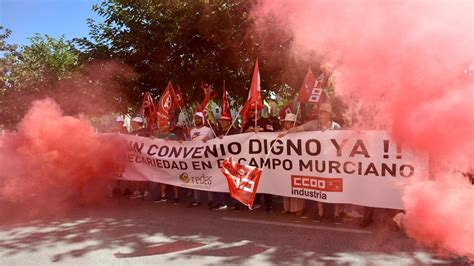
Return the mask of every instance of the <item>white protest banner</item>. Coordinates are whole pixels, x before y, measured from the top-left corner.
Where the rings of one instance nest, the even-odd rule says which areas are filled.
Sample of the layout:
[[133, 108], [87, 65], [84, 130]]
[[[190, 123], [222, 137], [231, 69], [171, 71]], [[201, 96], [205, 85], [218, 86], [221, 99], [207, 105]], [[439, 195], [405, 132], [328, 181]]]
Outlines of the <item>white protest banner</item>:
[[[335, 203], [347, 203], [375, 207], [402, 209], [401, 188], [405, 179], [415, 176], [428, 178], [428, 160], [426, 156], [416, 156], [391, 140], [384, 131], [351, 131], [341, 130], [322, 132], [318, 131], [289, 134], [282, 138], [276, 138], [277, 133], [251, 133], [229, 136], [219, 139], [213, 139], [206, 142], [198, 141], [189, 141], [181, 142], [122, 135], [128, 146], [128, 153], [115, 168], [121, 179], [144, 181], [150, 181], [201, 190], [227, 192], [229, 191], [226, 179], [220, 170], [221, 162], [231, 156], [232, 160], [243, 164], [262, 168], [263, 172], [258, 185], [258, 193], [263, 193]], [[271, 153], [265, 161], [266, 154]]]

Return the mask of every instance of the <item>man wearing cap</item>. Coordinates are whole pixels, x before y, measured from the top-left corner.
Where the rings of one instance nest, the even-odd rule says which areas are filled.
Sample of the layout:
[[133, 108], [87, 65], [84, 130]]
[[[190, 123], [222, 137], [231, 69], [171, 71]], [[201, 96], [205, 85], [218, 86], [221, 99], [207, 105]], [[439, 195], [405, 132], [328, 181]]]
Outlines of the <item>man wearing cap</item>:
[[[143, 182], [137, 181], [135, 181], [135, 185], [136, 184], [134, 193], [129, 197], [132, 199], [137, 199], [142, 198], [146, 200], [151, 200], [151, 195], [149, 191], [149, 186], [148, 181]], [[132, 130], [129, 134], [144, 137], [150, 137], [150, 134], [148, 130], [143, 127], [144, 121], [142, 117], [138, 116], [135, 116], [131, 121], [131, 126]], [[141, 190], [141, 188], [140, 187], [142, 183], [144, 192], [142, 195]]]
[[128, 134], [129, 133], [126, 127], [124, 118], [122, 117], [124, 116], [118, 116], [116, 119], [116, 127], [111, 131], [114, 133]]
[[144, 123], [144, 119], [138, 115], [131, 120], [131, 127], [132, 131], [129, 133], [132, 135], [140, 136], [145, 137], [150, 137], [150, 135], [147, 129], [143, 127]]
[[[331, 103], [323, 103], [319, 105], [318, 114], [318, 119], [309, 121], [302, 125], [285, 130], [280, 133], [278, 137], [282, 137], [289, 133], [299, 132], [306, 131], [315, 131], [338, 130], [342, 127], [337, 123], [333, 121], [334, 114]], [[341, 212], [342, 213], [342, 204], [335, 204], [334, 219], [334, 224], [342, 224]], [[325, 214], [324, 211], [324, 203], [318, 201], [318, 212], [313, 220], [315, 222], [321, 222]]]
[[[282, 213], [293, 213], [297, 215], [297, 216], [301, 216], [304, 214], [305, 200], [300, 198], [283, 197], [283, 209]], [[294, 127], [296, 123], [297, 119], [296, 115], [292, 113], [287, 113], [284, 118], [282, 122], [283, 122], [283, 128], [284, 130], [288, 130]]]
[[[212, 129], [206, 126], [204, 126], [204, 114], [201, 112], [196, 112], [194, 115], [194, 121], [195, 127], [190, 131], [190, 135], [191, 141], [198, 141], [200, 140], [204, 142], [215, 137], [214, 133]], [[194, 200], [188, 206], [188, 207], [192, 207], [199, 206], [200, 204], [200, 191], [198, 190], [194, 190]], [[212, 193], [208, 193], [208, 200], [209, 200], [208, 204], [211, 205], [212, 203]]]
[[[242, 132], [248, 133], [249, 132], [256, 132], [254, 133], [263, 132], [274, 132], [274, 129], [273, 124], [269, 119], [261, 117], [261, 110], [255, 109], [256, 108], [251, 108], [248, 115], [250, 119], [244, 124], [242, 128]], [[255, 121], [256, 120], [258, 121], [255, 123]], [[255, 129], [255, 125], [256, 124], [256, 127]]]
[[[130, 134], [129, 133], [124, 123], [125, 121], [123, 117], [124, 116], [118, 116], [115, 120], [115, 126], [111, 131], [111, 133], [128, 134]], [[122, 187], [120, 179], [115, 179], [115, 187], [112, 192], [113, 197], [121, 195], [121, 187]], [[127, 193], [129, 195], [132, 193], [128, 192], [130, 191], [129, 188]]]
[[221, 116], [219, 124], [220, 126], [218, 130], [217, 135], [221, 138], [228, 135], [233, 135], [240, 134], [241, 129], [236, 127], [232, 124], [232, 118], [230, 114], [224, 114], [224, 112]]
[[[220, 140], [221, 139], [226, 136], [240, 134], [241, 129], [233, 126], [232, 121], [232, 117], [230, 113], [223, 112], [220, 118], [219, 123], [219, 127], [216, 133]], [[236, 200], [230, 198], [228, 193], [223, 193], [217, 192], [217, 199], [219, 202], [214, 206], [213, 210], [222, 210], [227, 208], [226, 201], [233, 206], [235, 212], [240, 212], [240, 203]]]

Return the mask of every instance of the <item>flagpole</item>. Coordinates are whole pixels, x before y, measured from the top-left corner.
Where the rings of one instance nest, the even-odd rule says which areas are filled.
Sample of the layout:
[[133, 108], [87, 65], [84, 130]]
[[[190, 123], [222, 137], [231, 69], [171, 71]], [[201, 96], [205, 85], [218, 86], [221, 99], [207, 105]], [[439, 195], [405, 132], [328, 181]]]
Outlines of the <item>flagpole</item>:
[[[213, 128], [212, 127], [210, 122], [209, 125], [209, 127], [213, 133], [215, 138], [217, 138], [217, 136]], [[209, 112], [208, 108], [206, 105], [205, 110], [207, 110], [207, 112]], [[207, 119], [206, 117], [205, 119]], [[209, 122], [209, 120], [207, 121]]]
[[300, 107], [301, 103], [299, 101], [298, 104], [296, 115], [296, 120], [294, 122], [293, 126], [295, 126], [298, 118], [299, 110], [300, 112]]
[[257, 108], [257, 104], [255, 101], [255, 114], [254, 118], [255, 122], [254, 131], [254, 133], [256, 129], [257, 131], [257, 112], [258, 112]]
[[224, 136], [228, 136], [227, 135], [232, 127], [233, 127], [234, 124], [240, 115], [239, 113], [237, 116], [236, 114], [236, 116], [232, 122], [231, 126], [229, 128], [226, 132]]

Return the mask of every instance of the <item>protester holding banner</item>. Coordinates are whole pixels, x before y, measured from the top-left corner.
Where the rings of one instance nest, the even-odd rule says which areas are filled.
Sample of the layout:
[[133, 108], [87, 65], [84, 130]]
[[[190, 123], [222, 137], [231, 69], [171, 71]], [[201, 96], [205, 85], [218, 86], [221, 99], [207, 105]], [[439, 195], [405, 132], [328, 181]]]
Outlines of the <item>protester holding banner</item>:
[[118, 116], [116, 119], [115, 123], [116, 127], [111, 131], [114, 133], [129, 134], [128, 130], [125, 124], [125, 120], [124, 120], [123, 116]]
[[[318, 119], [316, 120], [314, 119], [307, 122], [300, 126], [294, 127], [287, 130], [282, 131], [279, 135], [279, 137], [282, 137], [289, 133], [292, 133], [306, 131], [315, 131], [338, 130], [342, 127], [337, 123], [332, 120], [334, 115], [332, 105], [328, 102], [319, 104], [318, 115]], [[334, 224], [342, 224], [341, 212], [342, 213], [342, 204], [335, 204], [334, 217]], [[313, 220], [315, 222], [321, 222], [325, 215], [324, 210], [324, 202], [318, 202], [318, 212]]]
[[[249, 112], [248, 116], [249, 118], [243, 126], [241, 131], [246, 133], [251, 132], [256, 132], [254, 133], [263, 132], [274, 132], [273, 123], [269, 119], [261, 117], [261, 111], [254, 106], [250, 106]], [[265, 210], [268, 214], [272, 212], [272, 195], [268, 194], [264, 194], [264, 198]], [[260, 207], [260, 204], [258, 202], [259, 197], [257, 195], [257, 203], [255, 203], [254, 208], [255, 209]]]
[[[147, 180], [143, 183], [139, 181], [135, 181], [135, 190], [131, 196], [129, 197], [132, 199], [137, 199], [142, 198], [146, 200], [150, 200], [151, 199], [151, 195], [149, 191], [149, 185]], [[150, 137], [150, 133], [147, 129], [143, 127], [144, 123], [144, 119], [139, 116], [132, 118], [131, 123], [132, 130], [129, 134], [144, 137]], [[143, 185], [143, 194], [142, 194], [140, 186]]]
[[[237, 127], [235, 127], [232, 123], [232, 117], [229, 109], [225, 109], [223, 106], [222, 110], [222, 114], [220, 120], [220, 127], [219, 127], [217, 132], [216, 133], [221, 140], [224, 136], [240, 134], [241, 129]], [[242, 204], [236, 200], [231, 198], [230, 198], [228, 194], [226, 194], [230, 204], [234, 210], [234, 212], [240, 212]]]
[[[173, 190], [174, 200], [172, 204], [176, 206], [179, 205], [179, 189], [177, 186], [173, 186], [162, 183], [160, 183], [159, 186], [160, 191], [159, 198], [158, 198], [153, 202], [158, 203], [160, 203], [167, 202], [166, 189], [169, 186], [171, 186]], [[158, 129], [158, 133], [157, 137], [158, 139], [171, 140], [178, 140], [178, 138], [176, 134], [172, 132], [170, 132], [170, 126], [166, 126]]]
[[[111, 131], [111, 133], [128, 134], [129, 134], [128, 130], [124, 123], [125, 123], [124, 117], [120, 115], [120, 116], [117, 117], [115, 121], [115, 126]], [[122, 186], [121, 180], [119, 179], [115, 179], [115, 186], [112, 192], [112, 194], [114, 197], [118, 196], [122, 194], [121, 188]]]
[[[215, 137], [214, 133], [211, 128], [208, 127], [204, 125], [205, 118], [203, 113], [201, 112], [196, 112], [194, 115], [194, 122], [195, 126], [191, 131], [190, 133], [191, 137], [190, 141], [201, 141], [206, 142], [206, 141]], [[200, 204], [200, 191], [198, 190], [194, 190], [194, 200], [188, 206], [188, 207], [192, 207], [199, 206]], [[212, 193], [208, 193], [208, 205], [212, 205]]]
[[[293, 213], [297, 215], [297, 216], [301, 216], [304, 214], [305, 200], [300, 198], [283, 197], [283, 213]], [[296, 115], [288, 112], [283, 120], [283, 129], [288, 131], [291, 127], [292, 129], [296, 123], [297, 119]]]

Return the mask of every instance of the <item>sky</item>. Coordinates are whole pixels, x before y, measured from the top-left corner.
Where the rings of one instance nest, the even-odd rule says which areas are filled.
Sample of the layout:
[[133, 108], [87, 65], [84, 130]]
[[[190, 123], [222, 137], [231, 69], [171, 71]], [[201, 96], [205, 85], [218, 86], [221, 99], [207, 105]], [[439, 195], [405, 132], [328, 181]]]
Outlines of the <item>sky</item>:
[[59, 39], [63, 34], [67, 40], [77, 37], [84, 37], [88, 36], [88, 29], [86, 19], [88, 18], [99, 19], [98, 15], [91, 10], [94, 3], [100, 3], [100, 0], [0, 0], [0, 25], [13, 31], [6, 43], [25, 45], [31, 44], [27, 37], [32, 37], [37, 33], [46, 34]]

